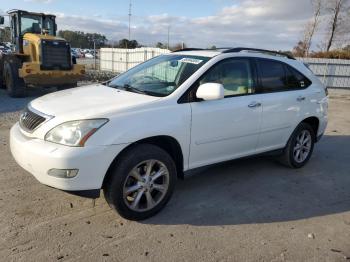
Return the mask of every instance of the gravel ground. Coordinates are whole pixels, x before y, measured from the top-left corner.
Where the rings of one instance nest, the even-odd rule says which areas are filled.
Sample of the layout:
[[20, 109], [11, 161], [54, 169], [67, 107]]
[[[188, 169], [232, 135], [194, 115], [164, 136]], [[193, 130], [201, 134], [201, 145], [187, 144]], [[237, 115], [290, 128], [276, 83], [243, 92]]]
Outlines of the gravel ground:
[[267, 158], [255, 158], [230, 162], [202, 169], [184, 181], [179, 181], [174, 196], [165, 209], [158, 216], [142, 222], [132, 222], [124, 220], [111, 210], [102, 197], [94, 203], [90, 200], [72, 196], [40, 184], [30, 175], [19, 167], [12, 158], [8, 148], [9, 130], [19, 117], [19, 112], [33, 97], [22, 99], [9, 99], [4, 92], [0, 93], [0, 261], [206, 261], [350, 261], [350, 91], [332, 91], [331, 95], [329, 128], [325, 137], [316, 147], [311, 161], [305, 168], [298, 170], [288, 169]]

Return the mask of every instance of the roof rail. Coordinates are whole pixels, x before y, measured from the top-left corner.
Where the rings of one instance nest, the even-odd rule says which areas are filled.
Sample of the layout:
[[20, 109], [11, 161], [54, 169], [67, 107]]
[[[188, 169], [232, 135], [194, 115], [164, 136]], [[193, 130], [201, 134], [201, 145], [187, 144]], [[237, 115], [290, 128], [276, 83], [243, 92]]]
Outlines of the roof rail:
[[237, 47], [239, 48], [234, 48], [223, 51], [223, 53], [238, 53], [242, 51], [250, 51], [264, 53], [273, 55], [278, 56], [283, 56], [288, 58], [289, 59], [297, 60], [294, 57], [286, 53], [269, 50], [261, 49], [251, 48]]
[[198, 48], [183, 48], [185, 49], [181, 49], [173, 51], [172, 53], [180, 52], [185, 51], [201, 51], [206, 49]]

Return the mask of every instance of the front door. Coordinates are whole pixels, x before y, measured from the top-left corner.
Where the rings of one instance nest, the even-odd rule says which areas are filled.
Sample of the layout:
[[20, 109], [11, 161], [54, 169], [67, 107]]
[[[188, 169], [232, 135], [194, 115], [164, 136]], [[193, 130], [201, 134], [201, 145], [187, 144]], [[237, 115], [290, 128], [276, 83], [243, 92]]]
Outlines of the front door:
[[222, 61], [212, 67], [198, 82], [198, 86], [205, 83], [219, 83], [223, 84], [225, 91], [225, 98], [221, 100], [211, 101], [200, 101], [191, 103], [192, 115], [192, 123], [190, 153], [189, 165], [190, 169], [205, 165], [211, 164], [249, 155], [254, 154], [257, 145], [262, 112], [262, 108], [259, 96], [255, 94], [255, 79], [250, 60], [245, 58], [230, 58]]

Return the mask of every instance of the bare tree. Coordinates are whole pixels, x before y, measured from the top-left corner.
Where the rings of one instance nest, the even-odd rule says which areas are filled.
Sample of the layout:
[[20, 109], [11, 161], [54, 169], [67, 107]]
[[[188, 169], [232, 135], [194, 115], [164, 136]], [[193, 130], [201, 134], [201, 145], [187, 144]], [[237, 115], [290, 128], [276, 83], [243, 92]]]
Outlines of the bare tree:
[[313, 16], [311, 20], [307, 25], [304, 34], [304, 41], [306, 50], [305, 51], [306, 56], [310, 55], [309, 54], [312, 43], [312, 40], [318, 28], [320, 23], [320, 19], [323, 8], [323, 0], [311, 0], [311, 3], [313, 7]]
[[320, 22], [321, 12], [322, 14], [324, 0], [310, 0], [311, 4], [313, 8], [313, 14], [312, 18], [308, 21], [303, 32], [302, 38], [293, 49], [293, 53], [300, 57], [308, 56], [309, 54], [312, 43], [313, 38], [318, 29]]
[[340, 35], [342, 31], [342, 27], [344, 26], [344, 20], [345, 22], [348, 15], [347, 13], [349, 10], [349, 6], [350, 0], [329, 0], [328, 2], [327, 9], [326, 9], [330, 16], [329, 21], [328, 35], [328, 39], [326, 43], [326, 51], [330, 50], [336, 38]]
[[294, 56], [299, 57], [305, 57], [306, 53], [306, 45], [304, 41], [299, 41], [295, 47], [293, 48], [292, 53]]

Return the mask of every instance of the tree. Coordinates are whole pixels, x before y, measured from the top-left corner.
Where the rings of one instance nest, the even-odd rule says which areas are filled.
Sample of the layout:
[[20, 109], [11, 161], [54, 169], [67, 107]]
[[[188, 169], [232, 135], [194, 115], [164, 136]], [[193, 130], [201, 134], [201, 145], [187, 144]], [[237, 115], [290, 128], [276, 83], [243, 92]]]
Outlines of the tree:
[[169, 49], [172, 51], [175, 51], [180, 50], [188, 47], [187, 46], [185, 43], [179, 43], [175, 44], [176, 45], [170, 47]]
[[312, 18], [308, 21], [303, 32], [303, 35], [302, 40], [299, 41], [297, 45], [293, 50], [293, 54], [294, 53], [299, 57], [304, 57], [309, 55], [310, 49], [312, 44], [312, 40], [317, 30], [320, 23], [321, 11], [322, 13], [323, 5], [323, 0], [310, 0], [311, 4], [313, 8], [313, 14]]
[[326, 51], [329, 51], [333, 45], [335, 40], [341, 33], [344, 28], [344, 24], [348, 29], [349, 27], [345, 22], [347, 18], [348, 20], [348, 16], [349, 6], [350, 0], [329, 0], [327, 5], [327, 9], [326, 9], [329, 14], [328, 38], [326, 41]]
[[163, 43], [159, 42], [156, 44], [157, 49], [158, 48], [165, 49], [167, 48], [167, 45]]
[[304, 41], [303, 41], [305, 45], [305, 55], [308, 56], [309, 54], [312, 43], [312, 40], [317, 30], [320, 23], [321, 11], [322, 13], [323, 5], [323, 0], [311, 0], [311, 3], [313, 7], [313, 15], [312, 19], [308, 23], [304, 32]]
[[299, 57], [304, 57], [306, 53], [307, 48], [307, 44], [303, 41], [299, 41], [297, 45], [293, 48], [293, 52], [292, 52], [294, 56]]
[[138, 48], [140, 46], [138, 42], [135, 40], [133, 40], [123, 39], [119, 41], [118, 47], [121, 48], [127, 48], [131, 49]]
[[100, 48], [106, 46], [108, 39], [103, 35], [95, 33], [91, 34], [92, 33], [86, 33], [78, 31], [72, 31], [67, 30], [63, 31], [59, 31], [58, 34], [61, 37], [65, 39], [70, 43], [72, 47], [83, 48], [93, 48], [94, 46], [94, 41], [96, 45], [96, 48]]

